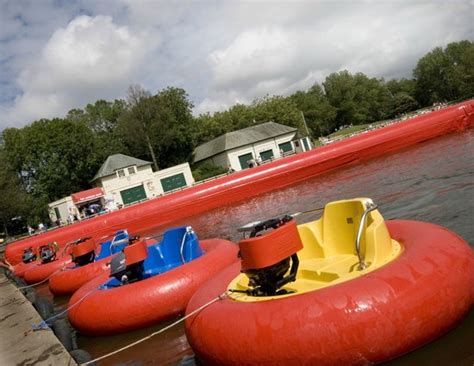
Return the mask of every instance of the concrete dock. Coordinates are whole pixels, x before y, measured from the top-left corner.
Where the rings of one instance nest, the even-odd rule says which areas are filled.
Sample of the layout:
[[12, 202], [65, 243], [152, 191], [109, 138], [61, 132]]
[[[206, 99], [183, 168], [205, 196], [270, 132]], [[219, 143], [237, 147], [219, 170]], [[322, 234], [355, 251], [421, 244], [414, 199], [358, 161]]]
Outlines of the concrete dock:
[[42, 330], [32, 331], [32, 324], [37, 324], [43, 320], [32, 305], [17, 288], [14, 284], [7, 279], [4, 274], [0, 270], [0, 365], [5, 366], [16, 365], [20, 365], [24, 366], [29, 365], [78, 365], [76, 363], [50, 329]]

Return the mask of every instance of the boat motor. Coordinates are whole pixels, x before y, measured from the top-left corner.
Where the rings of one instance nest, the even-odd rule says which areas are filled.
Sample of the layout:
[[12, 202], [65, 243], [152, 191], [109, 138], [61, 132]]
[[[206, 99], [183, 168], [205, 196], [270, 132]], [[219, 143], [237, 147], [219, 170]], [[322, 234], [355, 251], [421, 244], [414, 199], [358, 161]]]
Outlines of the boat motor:
[[112, 258], [110, 266], [111, 268], [110, 277], [114, 277], [123, 284], [135, 282], [143, 279], [144, 271], [144, 261], [147, 257], [148, 253], [146, 242], [144, 240], [140, 240], [133, 244], [126, 246], [123, 251], [120, 252]]
[[93, 262], [95, 258], [95, 254], [96, 246], [95, 241], [90, 237], [84, 237], [73, 242], [72, 252], [72, 261], [78, 266], [84, 266], [88, 264]]
[[56, 259], [56, 255], [58, 247], [56, 242], [54, 242], [39, 247], [39, 254], [42, 265], [53, 261]]
[[24, 250], [22, 258], [23, 263], [29, 263], [35, 261], [37, 258], [37, 256], [32, 247], [29, 247], [25, 249]]
[[261, 222], [254, 223], [249, 226], [243, 228], [239, 231], [251, 231], [249, 238], [243, 239], [239, 243], [242, 271], [249, 279], [249, 290], [245, 291], [249, 296], [267, 296], [282, 295], [288, 293], [288, 291], [280, 288], [289, 283], [295, 281], [299, 263], [297, 253], [303, 246], [297, 229], [295, 220], [290, 215], [286, 215]]

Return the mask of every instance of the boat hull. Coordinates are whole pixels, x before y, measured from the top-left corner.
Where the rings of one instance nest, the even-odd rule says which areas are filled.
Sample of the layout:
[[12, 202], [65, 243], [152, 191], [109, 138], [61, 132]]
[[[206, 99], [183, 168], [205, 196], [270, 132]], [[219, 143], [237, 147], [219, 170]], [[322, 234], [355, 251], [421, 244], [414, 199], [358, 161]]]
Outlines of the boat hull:
[[[336, 365], [367, 364], [380, 362], [395, 358], [419, 347], [442, 335], [455, 325], [472, 307], [474, 299], [474, 255], [472, 250], [462, 238], [444, 228], [432, 224], [399, 220], [386, 222], [391, 236], [403, 245], [404, 251], [400, 257], [381, 268], [358, 278], [316, 291], [271, 301], [241, 302], [226, 298], [215, 303], [186, 320], [186, 333], [189, 342], [199, 358], [207, 365], [236, 365], [259, 364], [278, 365], [299, 364]], [[239, 274], [240, 264], [236, 263], [205, 284], [190, 300], [186, 312], [190, 312], [224, 292], [231, 280]]]
[[59, 272], [69, 264], [72, 260], [70, 255], [66, 254], [61, 257], [51, 262], [44, 264], [37, 262], [35, 266], [33, 266], [24, 272], [24, 278], [27, 284], [31, 284], [40, 282], [44, 280], [55, 272]]
[[38, 263], [37, 261], [32, 261], [34, 262], [25, 263], [21, 262], [14, 266], [13, 273], [18, 277], [23, 278], [26, 271], [35, 267], [39, 264]]
[[86, 283], [103, 273], [108, 272], [110, 268], [108, 266], [111, 260], [112, 256], [100, 260], [81, 267], [75, 268], [68, 267], [63, 271], [59, 272], [51, 277], [49, 281], [49, 289], [54, 295], [63, 296], [72, 294]]
[[176, 316], [184, 312], [186, 306], [193, 293], [207, 280], [217, 273], [237, 260], [237, 246], [229, 241], [217, 239], [201, 240], [201, 247], [206, 251], [204, 255], [190, 262], [159, 275], [128, 285], [106, 290], [97, 290], [100, 286], [109, 280], [109, 273], [104, 273], [87, 283], [74, 293], [70, 300], [70, 305], [80, 302], [69, 310], [68, 314], [71, 324], [81, 332], [90, 335], [105, 335], [125, 332], [151, 325]]

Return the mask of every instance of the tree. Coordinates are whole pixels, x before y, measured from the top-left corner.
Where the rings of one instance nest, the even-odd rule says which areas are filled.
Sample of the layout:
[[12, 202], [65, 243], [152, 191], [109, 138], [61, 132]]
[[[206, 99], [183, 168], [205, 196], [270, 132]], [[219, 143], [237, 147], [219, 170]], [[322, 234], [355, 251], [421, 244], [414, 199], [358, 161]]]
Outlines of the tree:
[[298, 128], [303, 132], [305, 132], [304, 124], [302, 120], [301, 113], [298, 109], [297, 105], [289, 98], [281, 96], [266, 96], [262, 98], [258, 98], [252, 102], [252, 113], [257, 124], [271, 121], [285, 125]]
[[403, 93], [407, 94], [412, 97], [415, 97], [415, 81], [412, 79], [407, 79], [403, 78], [398, 80], [397, 79], [393, 79], [385, 83], [385, 85], [391, 94], [394, 96], [399, 93]]
[[85, 121], [90, 129], [95, 133], [106, 132], [112, 132], [117, 126], [120, 116], [125, 111], [126, 103], [124, 100], [115, 100], [111, 102], [103, 100], [99, 100], [92, 104], [88, 104], [83, 113]]
[[88, 104], [84, 110], [78, 109], [74, 109], [68, 112], [66, 119], [73, 122], [85, 124], [91, 131], [93, 135], [93, 147], [90, 159], [91, 168], [95, 173], [98, 169], [108, 156], [118, 153], [130, 154], [126, 146], [122, 137], [118, 134], [117, 129], [120, 117], [124, 113], [126, 105], [125, 101], [121, 100], [115, 100], [111, 102], [103, 100], [99, 100], [92, 104]]
[[394, 95], [392, 102], [391, 116], [395, 117], [414, 110], [417, 108], [418, 104], [412, 96], [405, 92], [399, 92]]
[[[154, 96], [140, 88], [132, 87], [130, 90], [127, 111], [122, 115], [118, 128], [130, 151], [137, 157], [151, 157], [156, 170], [160, 161], [160, 166], [165, 167], [186, 161], [191, 156], [193, 147], [193, 133], [194, 127], [191, 111], [193, 106], [186, 93], [183, 89], [170, 87], [160, 91]], [[143, 150], [143, 145], [147, 147], [147, 151]]]
[[197, 146], [203, 143], [211, 140], [227, 132], [227, 126], [219, 120], [217, 112], [213, 116], [209, 113], [205, 113], [198, 116], [193, 119], [192, 131], [193, 141], [193, 145]]
[[137, 151], [138, 144], [144, 142], [153, 163], [155, 170], [159, 170], [158, 162], [154, 150], [152, 135], [155, 133], [156, 129], [161, 127], [157, 123], [157, 116], [160, 112], [158, 106], [151, 97], [151, 93], [138, 85], [133, 85], [128, 88], [127, 109], [121, 116], [119, 129], [121, 134], [128, 142], [129, 147], [131, 151]]
[[12, 234], [13, 229], [15, 226], [12, 219], [23, 217], [28, 211], [28, 197], [22, 186], [18, 175], [11, 167], [8, 161], [8, 159], [3, 148], [0, 148], [0, 225], [1, 223], [0, 231], [5, 229]]
[[14, 171], [21, 177], [24, 188], [29, 193], [38, 201], [50, 202], [80, 190], [88, 188], [88, 183], [94, 174], [91, 170], [90, 160], [93, 150], [93, 135], [86, 125], [65, 119], [57, 119], [49, 120], [43, 119], [21, 129], [7, 129], [3, 132], [5, 148], [5, 153]]
[[389, 114], [391, 97], [388, 88], [383, 84], [383, 80], [378, 80], [374, 78], [369, 78], [361, 72], [353, 75], [346, 70], [338, 73], [333, 73], [328, 76], [323, 84], [326, 95], [330, 104], [337, 109], [336, 122], [336, 127], [351, 124], [362, 124], [386, 118]]
[[226, 173], [227, 169], [220, 166], [218, 166], [209, 161], [203, 163], [198, 165], [194, 170], [193, 168], [193, 176], [197, 182], [198, 181], [202, 180], [222, 174]]
[[156, 136], [159, 156], [162, 166], [167, 167], [178, 164], [191, 159], [193, 148], [193, 120], [192, 111], [193, 105], [185, 91], [180, 88], [168, 87], [158, 92], [153, 99], [155, 103], [159, 106], [160, 113], [158, 115], [160, 127]]
[[418, 103], [423, 106], [431, 105], [432, 103], [452, 100], [472, 98], [474, 95], [474, 43], [467, 40], [448, 44], [444, 50], [438, 46], [419, 60], [413, 72], [415, 83], [415, 93]]
[[245, 128], [253, 125], [258, 122], [256, 120], [257, 116], [256, 116], [254, 107], [241, 104], [237, 104], [225, 111], [216, 112], [212, 115], [208, 113], [202, 114], [198, 117], [194, 118], [193, 125], [193, 136], [194, 146], [211, 140], [223, 134], [236, 130]]
[[289, 97], [295, 103], [298, 109], [303, 112], [305, 119], [313, 137], [318, 137], [329, 133], [335, 128], [334, 123], [336, 115], [336, 110], [328, 101], [321, 86], [316, 83], [307, 91], [299, 91]]

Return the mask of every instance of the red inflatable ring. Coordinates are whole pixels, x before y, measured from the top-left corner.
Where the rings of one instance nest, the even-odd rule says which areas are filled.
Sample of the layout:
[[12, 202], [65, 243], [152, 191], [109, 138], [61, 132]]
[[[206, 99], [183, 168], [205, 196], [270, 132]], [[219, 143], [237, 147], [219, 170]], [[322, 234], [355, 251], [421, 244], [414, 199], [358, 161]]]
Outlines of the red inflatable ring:
[[27, 283], [30, 284], [41, 282], [50, 276], [61, 271], [61, 269], [65, 268], [72, 260], [70, 254], [65, 254], [54, 261], [44, 264], [39, 261], [35, 262], [35, 266], [33, 266], [24, 272], [24, 278]]
[[85, 334], [96, 335], [104, 335], [124, 332], [148, 326], [183, 313], [188, 302], [195, 291], [206, 281], [214, 275], [237, 260], [238, 247], [229, 241], [218, 239], [202, 240], [200, 244], [206, 254], [190, 262], [159, 275], [127, 285], [105, 290], [97, 289], [109, 279], [109, 273], [104, 273], [81, 287], [70, 299], [70, 305], [79, 303], [70, 309], [68, 315], [72, 325]]
[[36, 260], [28, 263], [25, 263], [21, 262], [14, 266], [13, 267], [13, 273], [18, 277], [23, 278], [26, 271], [35, 267], [39, 264], [38, 263]]
[[[72, 294], [82, 286], [101, 274], [110, 271], [109, 265], [115, 254], [92, 263], [79, 267], [75, 266], [75, 264], [68, 265], [64, 271], [61, 271], [52, 276], [49, 281], [49, 288], [52, 293], [59, 296], [70, 295]], [[151, 239], [144, 239], [140, 242], [143, 242], [147, 245], [151, 245], [156, 244], [156, 241]]]
[[[300, 365], [335, 365], [370, 364], [389, 360], [415, 349], [437, 338], [454, 326], [470, 310], [474, 300], [474, 255], [472, 250], [462, 238], [444, 228], [428, 223], [396, 220], [387, 222], [391, 237], [403, 245], [404, 251], [399, 258], [382, 267], [359, 278], [315, 291], [276, 300], [249, 302], [240, 302], [227, 298], [217, 301], [186, 320], [186, 332], [189, 342], [199, 358], [207, 365]], [[203, 286], [191, 299], [187, 308], [188, 313], [209, 302], [225, 291], [231, 280], [237, 276], [240, 270], [240, 263], [236, 263]]]
[[75, 267], [74, 263], [66, 267], [64, 271], [60, 271], [52, 276], [49, 281], [49, 288], [52, 293], [59, 296], [69, 295], [73, 293], [88, 281], [109, 270], [108, 264], [110, 263], [112, 256], [110, 256], [96, 262], [91, 263], [85, 266], [79, 267]]

